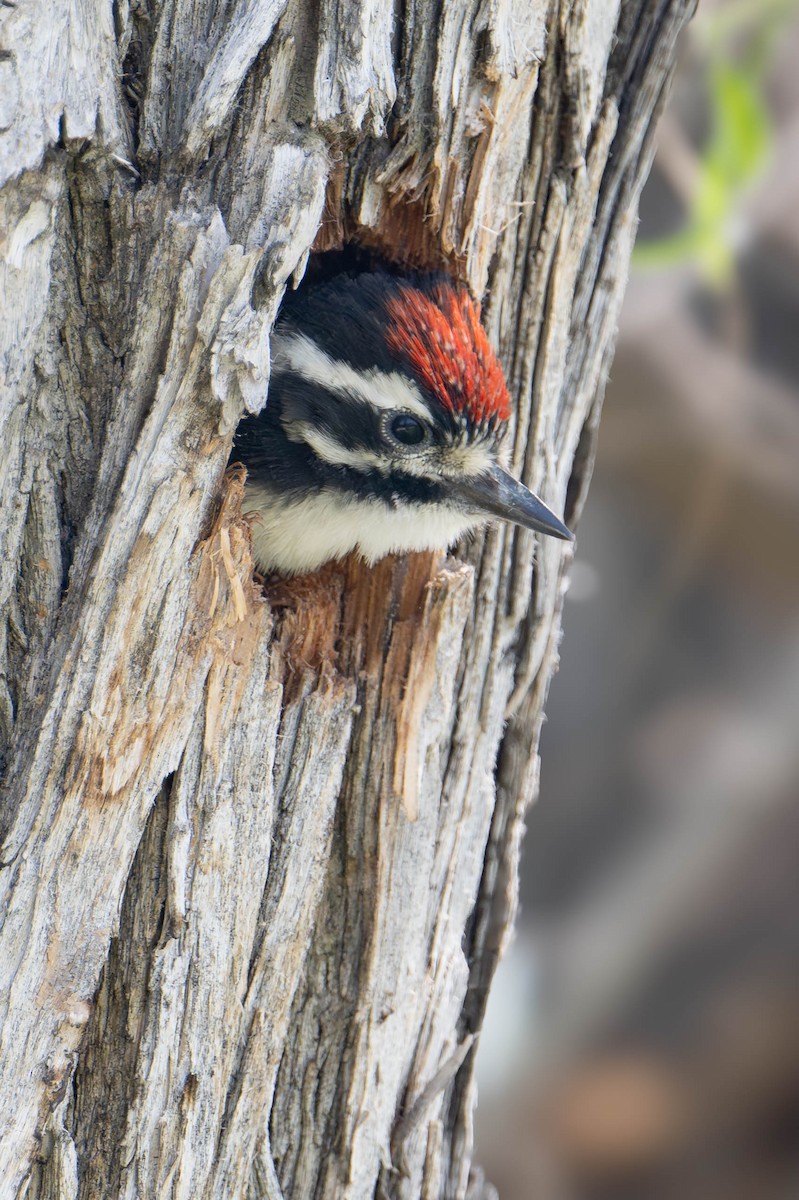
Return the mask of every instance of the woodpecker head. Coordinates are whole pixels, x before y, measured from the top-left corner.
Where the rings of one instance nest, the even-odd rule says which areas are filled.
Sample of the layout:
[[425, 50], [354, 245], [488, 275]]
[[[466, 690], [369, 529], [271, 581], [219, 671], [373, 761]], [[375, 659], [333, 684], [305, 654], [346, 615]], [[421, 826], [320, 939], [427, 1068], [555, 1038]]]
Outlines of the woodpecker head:
[[248, 468], [244, 510], [254, 511], [253, 538], [256, 560], [262, 571], [292, 574], [313, 569], [355, 550], [370, 563], [389, 553], [448, 546], [466, 532], [496, 518], [567, 540], [573, 535], [542, 501], [504, 470], [497, 459], [510, 412], [510, 399], [501, 368], [480, 323], [479, 309], [465, 289], [441, 277], [402, 278], [376, 273], [337, 277], [326, 283], [303, 290], [285, 303], [272, 337], [272, 372], [266, 410], [240, 424], [233, 456]]

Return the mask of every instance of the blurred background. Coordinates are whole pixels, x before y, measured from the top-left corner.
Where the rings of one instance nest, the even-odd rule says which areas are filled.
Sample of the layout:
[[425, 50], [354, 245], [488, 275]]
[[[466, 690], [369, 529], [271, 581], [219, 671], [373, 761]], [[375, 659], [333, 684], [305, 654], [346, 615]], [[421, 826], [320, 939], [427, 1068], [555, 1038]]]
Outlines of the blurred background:
[[561, 669], [553, 684], [542, 742], [541, 797], [528, 818], [518, 930], [497, 978], [479, 1054], [478, 1159], [503, 1200], [799, 1200], [799, 3], [795, 0], [704, 0], [683, 42], [671, 103], [660, 128], [655, 166], [642, 200], [640, 234], [606, 400], [595, 476], [583, 518], [565, 613]]

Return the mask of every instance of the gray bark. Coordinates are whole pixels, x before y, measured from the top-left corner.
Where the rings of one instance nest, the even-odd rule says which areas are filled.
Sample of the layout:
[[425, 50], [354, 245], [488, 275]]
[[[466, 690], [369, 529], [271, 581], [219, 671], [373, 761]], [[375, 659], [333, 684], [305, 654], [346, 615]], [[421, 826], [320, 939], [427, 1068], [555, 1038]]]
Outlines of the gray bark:
[[269, 332], [286, 284], [302, 275], [309, 254], [353, 241], [397, 262], [453, 270], [486, 299], [485, 318], [516, 400], [511, 465], [572, 521], [582, 505], [653, 128], [690, 0], [414, 3], [275, 0], [74, 5], [30, 0], [2, 8], [0, 36], [0, 735], [4, 763], [0, 927], [0, 1197], [94, 1197], [474, 1197], [491, 1194], [471, 1166], [474, 1050], [492, 974], [512, 923], [523, 813], [537, 791], [537, 738], [556, 653], [568, 547], [518, 531], [495, 528], [457, 555], [418, 555], [369, 568], [351, 561], [289, 585], [254, 582], [240, 472], [224, 473], [236, 420], [266, 401]]

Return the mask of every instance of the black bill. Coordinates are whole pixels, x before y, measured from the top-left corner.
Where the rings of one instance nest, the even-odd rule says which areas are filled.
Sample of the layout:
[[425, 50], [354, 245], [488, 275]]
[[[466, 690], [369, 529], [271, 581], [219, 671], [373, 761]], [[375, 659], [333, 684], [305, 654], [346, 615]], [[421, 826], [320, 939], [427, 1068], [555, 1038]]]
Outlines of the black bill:
[[571, 541], [574, 536], [561, 520], [530, 490], [499, 466], [495, 465], [488, 472], [476, 477], [458, 480], [453, 487], [454, 493], [465, 508], [487, 515], [496, 517], [534, 531]]

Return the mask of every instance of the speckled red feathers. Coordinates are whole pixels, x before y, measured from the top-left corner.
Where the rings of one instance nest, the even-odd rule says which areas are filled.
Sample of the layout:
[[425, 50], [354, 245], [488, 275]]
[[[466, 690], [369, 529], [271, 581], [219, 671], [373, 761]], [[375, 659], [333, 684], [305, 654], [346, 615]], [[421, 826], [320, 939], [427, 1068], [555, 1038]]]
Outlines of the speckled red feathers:
[[487, 422], [506, 421], [510, 414], [510, 398], [501, 367], [480, 322], [480, 308], [464, 290], [441, 282], [426, 292], [410, 285], [403, 286], [400, 296], [389, 300], [386, 305], [389, 322], [387, 341], [392, 351], [403, 356], [425, 386], [445, 408], [477, 425]]

